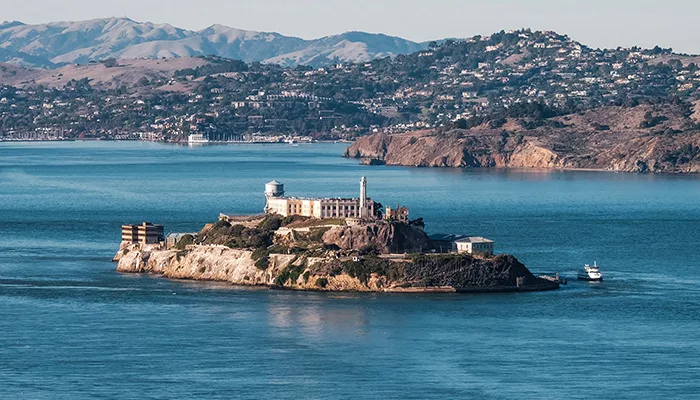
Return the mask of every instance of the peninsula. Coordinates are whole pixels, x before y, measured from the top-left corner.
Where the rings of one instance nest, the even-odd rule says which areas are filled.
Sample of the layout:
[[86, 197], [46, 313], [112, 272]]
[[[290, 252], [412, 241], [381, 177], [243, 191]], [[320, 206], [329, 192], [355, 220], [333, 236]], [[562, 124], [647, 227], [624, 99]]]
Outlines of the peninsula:
[[394, 134], [378, 133], [359, 138], [345, 152], [344, 157], [360, 159], [362, 163], [370, 165], [394, 165], [426, 167], [482, 168], [487, 167], [512, 168], [588, 169], [646, 173], [700, 173], [700, 131], [688, 111], [679, 106], [639, 105], [633, 108], [619, 107], [606, 107], [585, 112], [547, 118], [536, 123], [530, 118], [504, 118], [496, 123], [492, 121], [473, 126], [462, 120], [441, 128]]
[[114, 259], [120, 272], [159, 274], [167, 278], [224, 281], [237, 285], [263, 286], [294, 290], [378, 292], [479, 292], [552, 290], [559, 287], [558, 282], [535, 276], [512, 255], [494, 255], [494, 241], [477, 236], [426, 234], [422, 218], [410, 220], [408, 207], [385, 207], [367, 196], [367, 180], [362, 177], [359, 198], [306, 198], [285, 196], [283, 184], [275, 181], [268, 183], [265, 190], [266, 202], [264, 215], [238, 216], [221, 214], [217, 222], [208, 224], [198, 232], [164, 234], [164, 226], [147, 223], [122, 226], [122, 243]]

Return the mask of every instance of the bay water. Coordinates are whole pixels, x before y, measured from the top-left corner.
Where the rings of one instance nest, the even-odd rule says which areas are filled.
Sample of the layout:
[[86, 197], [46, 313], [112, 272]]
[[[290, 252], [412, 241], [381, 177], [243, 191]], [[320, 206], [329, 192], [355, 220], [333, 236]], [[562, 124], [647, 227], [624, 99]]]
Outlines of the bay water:
[[[0, 143], [0, 399], [45, 399], [137, 398], [141, 399], [256, 398], [334, 399], [339, 398], [473, 398], [477, 399], [604, 398], [625, 399], [700, 398], [700, 176], [565, 171], [470, 170], [364, 166], [341, 157], [345, 144], [201, 146], [193, 147], [131, 142], [43, 142], [39, 143]], [[424, 217], [428, 233], [455, 233], [484, 236], [495, 240], [497, 252], [513, 254], [533, 272], [559, 273], [569, 278], [569, 284], [552, 292], [497, 294], [384, 294], [310, 293], [236, 287], [223, 283], [175, 281], [149, 275], [119, 274], [111, 260], [119, 245], [121, 224], [145, 221], [165, 224], [167, 232], [192, 232], [217, 219], [219, 213], [249, 214], [262, 212], [264, 183], [274, 179], [282, 181], [289, 196], [358, 196], [360, 176], [368, 177], [368, 195], [386, 205], [408, 205], [412, 218]], [[607, 280], [594, 284], [574, 280], [578, 268], [596, 259]]]

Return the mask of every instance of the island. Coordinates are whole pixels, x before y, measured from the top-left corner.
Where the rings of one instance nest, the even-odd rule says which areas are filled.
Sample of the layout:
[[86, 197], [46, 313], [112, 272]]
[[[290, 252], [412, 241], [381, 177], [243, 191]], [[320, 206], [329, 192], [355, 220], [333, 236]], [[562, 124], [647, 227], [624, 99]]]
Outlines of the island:
[[117, 271], [125, 273], [152, 273], [175, 279], [222, 281], [237, 285], [262, 286], [280, 289], [318, 291], [391, 292], [487, 292], [552, 290], [559, 288], [559, 280], [534, 275], [512, 255], [494, 254], [494, 241], [478, 236], [441, 234], [429, 235], [425, 232], [423, 218], [410, 220], [408, 207], [385, 207], [367, 196], [367, 180], [362, 177], [359, 198], [306, 198], [285, 196], [283, 184], [275, 181], [267, 183], [265, 214], [244, 216], [221, 214], [218, 221], [206, 225], [198, 232], [164, 234], [164, 226], [146, 222], [122, 227], [122, 242], [114, 260], [118, 262]]

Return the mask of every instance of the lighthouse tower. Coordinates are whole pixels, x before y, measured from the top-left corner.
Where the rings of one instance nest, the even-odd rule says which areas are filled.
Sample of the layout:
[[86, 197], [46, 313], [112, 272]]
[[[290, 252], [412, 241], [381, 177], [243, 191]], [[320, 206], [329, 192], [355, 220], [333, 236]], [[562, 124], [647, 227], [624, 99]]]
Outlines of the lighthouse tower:
[[368, 217], [367, 212], [367, 179], [363, 175], [360, 182], [360, 198], [359, 202], [360, 214], [360, 218], [364, 219]]

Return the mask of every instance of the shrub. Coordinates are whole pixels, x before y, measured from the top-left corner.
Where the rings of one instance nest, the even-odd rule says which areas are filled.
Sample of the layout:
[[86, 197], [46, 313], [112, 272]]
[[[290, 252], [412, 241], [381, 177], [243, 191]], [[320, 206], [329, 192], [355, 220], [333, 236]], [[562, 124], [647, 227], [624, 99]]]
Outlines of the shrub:
[[358, 251], [360, 255], [377, 255], [381, 253], [380, 249], [378, 247], [375, 243], [371, 243], [360, 248]]
[[263, 270], [267, 269], [269, 265], [269, 257], [270, 253], [269, 249], [265, 248], [259, 248], [252, 252], [251, 258], [255, 261], [256, 268]]
[[291, 281], [293, 285], [301, 275], [305, 268], [306, 267], [300, 266], [286, 266], [275, 279], [275, 283], [280, 286], [283, 286], [287, 281]]
[[325, 288], [326, 287], [328, 283], [328, 279], [326, 278], [318, 278], [316, 281], [316, 286], [323, 288]]
[[231, 226], [226, 220], [222, 219], [220, 219], [214, 224], [212, 228], [216, 229], [221, 228], [227, 228]]
[[331, 228], [328, 227], [324, 227], [320, 228], [312, 229], [309, 234], [308, 239], [311, 242], [322, 242], [323, 235]]
[[261, 230], [266, 231], [275, 231], [281, 227], [282, 221], [281, 217], [273, 214], [267, 216], [262, 220], [258, 226]]
[[308, 220], [310, 218], [308, 217], [297, 215], [291, 215], [281, 219], [281, 226], [286, 226], [296, 222]]
[[175, 245], [175, 248], [181, 250], [185, 249], [187, 245], [190, 245], [194, 243], [194, 239], [193, 235], [189, 234], [186, 234], [181, 237]]
[[346, 261], [342, 263], [342, 271], [353, 277], [359, 279], [361, 283], [366, 284], [369, 280], [371, 274], [375, 274], [386, 277], [391, 281], [398, 281], [404, 279], [405, 274], [403, 266], [401, 263], [397, 263], [377, 257], [370, 256], [360, 261]]

